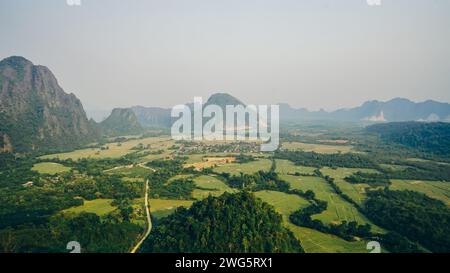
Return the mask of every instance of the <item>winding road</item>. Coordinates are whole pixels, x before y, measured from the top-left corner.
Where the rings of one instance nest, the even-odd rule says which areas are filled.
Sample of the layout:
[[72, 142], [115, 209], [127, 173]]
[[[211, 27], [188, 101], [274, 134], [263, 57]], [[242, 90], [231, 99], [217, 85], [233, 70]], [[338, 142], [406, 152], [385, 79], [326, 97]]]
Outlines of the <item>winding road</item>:
[[147, 178], [146, 182], [145, 193], [145, 207], [147, 222], [147, 228], [145, 233], [141, 239], [131, 251], [131, 253], [136, 253], [136, 252], [148, 236], [149, 235], [152, 228], [152, 224], [150, 214], [148, 202], [149, 181]]

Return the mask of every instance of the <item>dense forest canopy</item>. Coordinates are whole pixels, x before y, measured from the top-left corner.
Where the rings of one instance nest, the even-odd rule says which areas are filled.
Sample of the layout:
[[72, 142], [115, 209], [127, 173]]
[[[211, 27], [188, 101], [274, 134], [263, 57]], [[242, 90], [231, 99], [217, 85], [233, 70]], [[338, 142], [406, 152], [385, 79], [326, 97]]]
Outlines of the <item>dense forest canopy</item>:
[[433, 252], [450, 252], [450, 208], [440, 201], [431, 198], [423, 194], [411, 191], [402, 191], [381, 190], [367, 193], [369, 197], [365, 204], [364, 210], [367, 216], [377, 224], [381, 226], [399, 233], [411, 240], [418, 242], [428, 249]]
[[393, 142], [434, 154], [445, 155], [450, 154], [450, 123], [438, 122], [395, 122], [391, 123], [377, 124], [367, 127], [367, 132], [377, 134], [386, 142]]
[[248, 192], [241, 192], [234, 194], [226, 193], [219, 197], [209, 197], [201, 201], [195, 202], [190, 209], [180, 208], [173, 214], [161, 220], [156, 226], [142, 247], [141, 252], [191, 252], [236, 253], [249, 252], [253, 253], [266, 252], [304, 252], [294, 235], [282, 225], [282, 216], [275, 212], [272, 207], [258, 199]]

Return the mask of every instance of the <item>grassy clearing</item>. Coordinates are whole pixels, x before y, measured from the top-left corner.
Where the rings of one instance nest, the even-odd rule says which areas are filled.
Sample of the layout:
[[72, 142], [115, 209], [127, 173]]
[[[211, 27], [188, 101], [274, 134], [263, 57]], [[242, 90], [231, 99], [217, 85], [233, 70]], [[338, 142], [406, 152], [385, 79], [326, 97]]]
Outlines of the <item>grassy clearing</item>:
[[372, 225], [373, 231], [378, 232], [383, 232], [383, 230], [372, 223], [351, 204], [344, 200], [334, 192], [330, 185], [324, 180], [318, 177], [281, 175], [281, 177], [290, 184], [292, 188], [299, 189], [304, 191], [311, 190], [315, 192], [317, 198], [328, 202], [328, 206], [327, 210], [319, 214], [313, 215], [312, 218], [320, 220], [325, 223], [340, 223], [343, 221], [355, 221], [361, 224], [368, 223]]
[[93, 148], [89, 148], [77, 150], [71, 152], [55, 154], [46, 155], [41, 157], [43, 159], [54, 158], [64, 159], [69, 159], [77, 160], [83, 158], [115, 158], [123, 156], [134, 151], [132, 149], [141, 143], [144, 145], [150, 145], [150, 151], [156, 151], [160, 149], [165, 149], [171, 146], [174, 142], [167, 137], [151, 137], [153, 138], [135, 139], [119, 143], [114, 142], [103, 145], [108, 149]]
[[219, 166], [215, 168], [214, 167], [214, 171], [221, 173], [229, 173], [233, 175], [239, 175], [241, 172], [247, 174], [252, 174], [260, 170], [266, 171], [270, 170], [272, 162], [268, 159], [261, 159], [243, 164], [233, 163]]
[[194, 181], [198, 187], [209, 189], [224, 191], [231, 191], [234, 190], [230, 188], [230, 187], [220, 180], [213, 176], [202, 175], [195, 178]]
[[389, 188], [392, 190], [408, 190], [415, 191], [423, 193], [432, 198], [440, 200], [450, 206], [450, 183], [446, 182], [434, 181], [429, 181], [407, 180], [391, 180], [392, 184]]
[[366, 253], [370, 252], [366, 249], [367, 242], [363, 241], [352, 242], [346, 241], [336, 236], [324, 233], [311, 229], [303, 227], [299, 227], [289, 223], [288, 227], [300, 241], [302, 246], [307, 253]]
[[170, 178], [169, 178], [167, 182], [169, 183], [175, 180], [184, 179], [188, 179], [193, 177], [193, 175], [191, 174], [179, 174], [181, 175], [176, 175]]
[[340, 145], [318, 144], [314, 144], [298, 142], [285, 142], [283, 143], [282, 144], [282, 149], [297, 151], [301, 150], [303, 151], [310, 152], [314, 152], [326, 154], [339, 153], [339, 152], [344, 153], [355, 152], [355, 151], [351, 145]]
[[193, 180], [196, 184], [196, 186], [203, 188], [201, 189], [195, 189], [193, 192], [193, 197], [198, 200], [204, 199], [210, 195], [213, 196], [218, 196], [224, 193], [225, 192], [236, 192], [236, 190], [231, 188], [223, 182], [213, 176], [209, 176], [203, 175], [198, 177], [197, 177]]
[[205, 157], [205, 154], [192, 154], [194, 155], [189, 155], [187, 160], [186, 162], [187, 164], [191, 164], [195, 163], [202, 162], [204, 157]]
[[288, 222], [289, 215], [293, 212], [301, 208], [309, 206], [311, 204], [307, 200], [296, 195], [283, 193], [284, 192], [272, 191], [260, 191], [255, 193], [256, 196], [266, 202], [273, 206], [277, 212], [278, 212], [282, 215], [285, 222]]
[[79, 213], [83, 212], [94, 213], [100, 216], [107, 214], [115, 210], [116, 208], [111, 205], [112, 199], [97, 199], [93, 200], [85, 200], [83, 205], [81, 206], [74, 207], [61, 211], [64, 213]]
[[149, 199], [150, 210], [153, 218], [154, 217], [157, 219], [164, 217], [170, 214], [177, 208], [182, 206], [185, 207], [189, 207], [192, 205], [193, 201], [183, 200], [176, 200], [154, 199]]
[[302, 174], [313, 174], [313, 173], [315, 169], [314, 167], [298, 166], [296, 165], [292, 162], [288, 160], [283, 160], [277, 159], [276, 162], [276, 172], [280, 174], [292, 174], [298, 172]]
[[[190, 157], [188, 161], [192, 161], [191, 162], [184, 165], [185, 168], [193, 167], [197, 170], [201, 170], [205, 168], [213, 168], [222, 165], [228, 164], [233, 162], [237, 159], [234, 157], [211, 157], [205, 156], [200, 159], [199, 157], [192, 158]], [[199, 160], [201, 161], [197, 161], [192, 163], [193, 160]]]
[[380, 164], [381, 167], [386, 170], [393, 171], [401, 171], [406, 169], [410, 166], [399, 165], [389, 164]]
[[133, 167], [123, 167], [111, 170], [106, 171], [106, 173], [111, 174], [120, 174], [129, 177], [133, 178], [140, 177], [145, 177], [152, 173], [152, 170], [145, 168], [137, 166]]
[[71, 170], [71, 168], [58, 163], [48, 162], [42, 162], [44, 163], [39, 163], [35, 164], [32, 168], [32, 170], [36, 171], [42, 174], [49, 174], [53, 175], [54, 174], [67, 172]]

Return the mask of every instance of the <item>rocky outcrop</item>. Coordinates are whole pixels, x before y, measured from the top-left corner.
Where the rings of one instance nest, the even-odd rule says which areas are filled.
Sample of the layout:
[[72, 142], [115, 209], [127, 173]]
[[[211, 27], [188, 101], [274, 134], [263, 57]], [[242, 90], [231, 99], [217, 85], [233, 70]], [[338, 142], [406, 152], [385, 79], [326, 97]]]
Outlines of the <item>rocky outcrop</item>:
[[16, 151], [20, 152], [39, 151], [53, 151], [74, 148], [95, 140], [98, 136], [98, 131], [88, 120], [80, 100], [73, 94], [67, 94], [59, 85], [56, 78], [46, 66], [35, 65], [23, 57], [10, 57], [0, 61], [0, 136], [3, 140], [3, 151]]

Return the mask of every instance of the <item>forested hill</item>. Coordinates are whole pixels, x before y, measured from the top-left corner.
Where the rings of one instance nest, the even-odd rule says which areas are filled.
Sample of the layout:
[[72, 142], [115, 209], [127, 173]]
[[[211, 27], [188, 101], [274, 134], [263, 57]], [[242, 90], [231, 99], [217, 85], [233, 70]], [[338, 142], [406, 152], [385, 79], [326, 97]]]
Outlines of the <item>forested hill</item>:
[[161, 220], [153, 230], [141, 249], [141, 252], [198, 252], [227, 253], [298, 252], [304, 251], [293, 234], [282, 225], [282, 217], [274, 211], [272, 207], [256, 198], [251, 193], [243, 192], [234, 194], [226, 193], [219, 197], [211, 197], [195, 203], [190, 209], [180, 208], [173, 214]]
[[102, 131], [102, 134], [109, 136], [137, 135], [143, 133], [144, 130], [141, 125], [138, 121], [136, 116], [134, 112], [129, 108], [115, 108], [112, 112], [109, 117], [100, 123], [100, 127]]
[[434, 122], [429, 123], [425, 122], [394, 122], [392, 123], [388, 123], [371, 125], [366, 128], [367, 132], [378, 134], [381, 138], [383, 140], [387, 142], [392, 142], [418, 149], [425, 152], [442, 155], [446, 155], [450, 154], [450, 123]]

